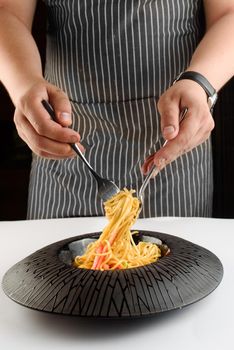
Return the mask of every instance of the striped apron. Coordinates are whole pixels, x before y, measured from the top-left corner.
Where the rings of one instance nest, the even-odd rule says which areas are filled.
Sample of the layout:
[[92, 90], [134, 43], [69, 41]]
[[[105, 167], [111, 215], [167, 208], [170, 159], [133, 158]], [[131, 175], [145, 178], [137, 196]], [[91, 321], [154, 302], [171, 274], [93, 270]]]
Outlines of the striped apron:
[[[93, 167], [101, 176], [112, 180], [121, 188], [127, 187], [138, 191], [144, 178], [140, 169], [145, 158], [160, 148], [163, 142], [160, 127], [160, 118], [156, 105], [161, 94], [169, 87], [176, 76], [186, 68], [203, 33], [202, 19], [203, 5], [201, 0], [45, 0], [48, 12], [47, 45], [47, 52], [45, 74], [46, 79], [66, 92], [71, 102], [73, 113], [73, 128], [79, 132], [86, 150], [85, 155]], [[29, 188], [28, 219], [88, 216], [104, 215], [103, 205], [97, 194], [97, 183], [79, 158], [56, 161], [33, 156]], [[146, 189], [141, 217], [170, 216], [210, 216], [212, 207], [212, 161], [210, 139], [190, 152], [182, 156], [162, 170]]]

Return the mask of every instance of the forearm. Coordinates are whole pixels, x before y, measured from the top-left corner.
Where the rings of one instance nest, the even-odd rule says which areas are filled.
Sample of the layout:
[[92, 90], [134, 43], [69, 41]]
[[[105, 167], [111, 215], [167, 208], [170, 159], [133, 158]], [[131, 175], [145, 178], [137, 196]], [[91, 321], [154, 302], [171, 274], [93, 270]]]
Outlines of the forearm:
[[190, 64], [187, 70], [191, 70], [196, 71], [204, 75], [218, 91], [234, 74], [234, 35], [233, 37], [234, 29], [234, 10], [218, 19], [208, 30], [194, 53]]
[[41, 61], [39, 52], [35, 42], [28, 28], [15, 16], [3, 8], [0, 8], [0, 80], [6, 88], [14, 104], [16, 104], [18, 100], [27, 90], [33, 83], [37, 79], [43, 78]]

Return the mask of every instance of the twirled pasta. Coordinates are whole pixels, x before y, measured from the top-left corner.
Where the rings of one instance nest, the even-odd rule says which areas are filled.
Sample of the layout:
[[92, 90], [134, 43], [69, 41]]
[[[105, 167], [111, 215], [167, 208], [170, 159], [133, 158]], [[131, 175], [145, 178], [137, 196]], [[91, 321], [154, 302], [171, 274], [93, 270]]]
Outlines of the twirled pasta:
[[81, 268], [100, 270], [108, 270], [132, 268], [148, 264], [156, 261], [161, 255], [160, 248], [155, 244], [142, 241], [135, 245], [132, 235], [136, 232], [131, 232], [130, 229], [138, 217], [140, 209], [140, 200], [132, 194], [136, 191], [124, 189], [107, 201], [105, 202], [104, 206], [107, 218], [109, 222], [103, 231], [98, 240], [89, 244], [85, 253], [81, 256], [74, 257], [74, 266]]

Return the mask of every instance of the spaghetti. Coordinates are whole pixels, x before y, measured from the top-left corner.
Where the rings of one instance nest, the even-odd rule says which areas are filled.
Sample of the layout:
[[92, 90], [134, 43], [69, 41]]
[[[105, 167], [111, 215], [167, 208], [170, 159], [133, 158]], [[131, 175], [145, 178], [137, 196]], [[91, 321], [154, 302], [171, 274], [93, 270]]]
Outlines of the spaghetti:
[[130, 229], [138, 217], [140, 209], [140, 200], [132, 195], [136, 191], [124, 189], [107, 201], [105, 202], [104, 206], [107, 218], [109, 222], [103, 231], [98, 240], [89, 244], [85, 253], [81, 256], [76, 256], [74, 260], [74, 266], [81, 268], [100, 270], [110, 270], [132, 268], [148, 264], [156, 261], [161, 255], [160, 249], [156, 244], [141, 241], [136, 245], [133, 239], [133, 235], [137, 232], [131, 232]]

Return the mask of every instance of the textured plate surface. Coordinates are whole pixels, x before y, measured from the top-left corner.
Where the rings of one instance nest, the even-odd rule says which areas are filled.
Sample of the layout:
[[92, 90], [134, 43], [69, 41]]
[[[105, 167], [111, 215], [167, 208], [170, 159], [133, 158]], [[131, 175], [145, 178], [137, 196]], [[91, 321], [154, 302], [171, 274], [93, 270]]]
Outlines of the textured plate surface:
[[10, 268], [3, 277], [2, 286], [6, 295], [16, 302], [30, 308], [47, 312], [88, 317], [120, 318], [129, 317], [138, 317], [150, 315], [183, 307], [198, 301], [212, 292], [221, 282], [223, 274], [223, 268], [219, 259], [210, 251], [189, 241], [167, 234], [156, 232], [139, 230], [139, 234], [151, 240], [157, 238], [169, 247], [171, 251], [169, 255], [161, 258], [155, 263], [132, 269], [109, 271], [102, 271], [74, 268], [71, 264], [72, 259], [91, 239], [95, 239], [99, 236], [100, 232], [77, 236], [54, 243], [35, 252]]

